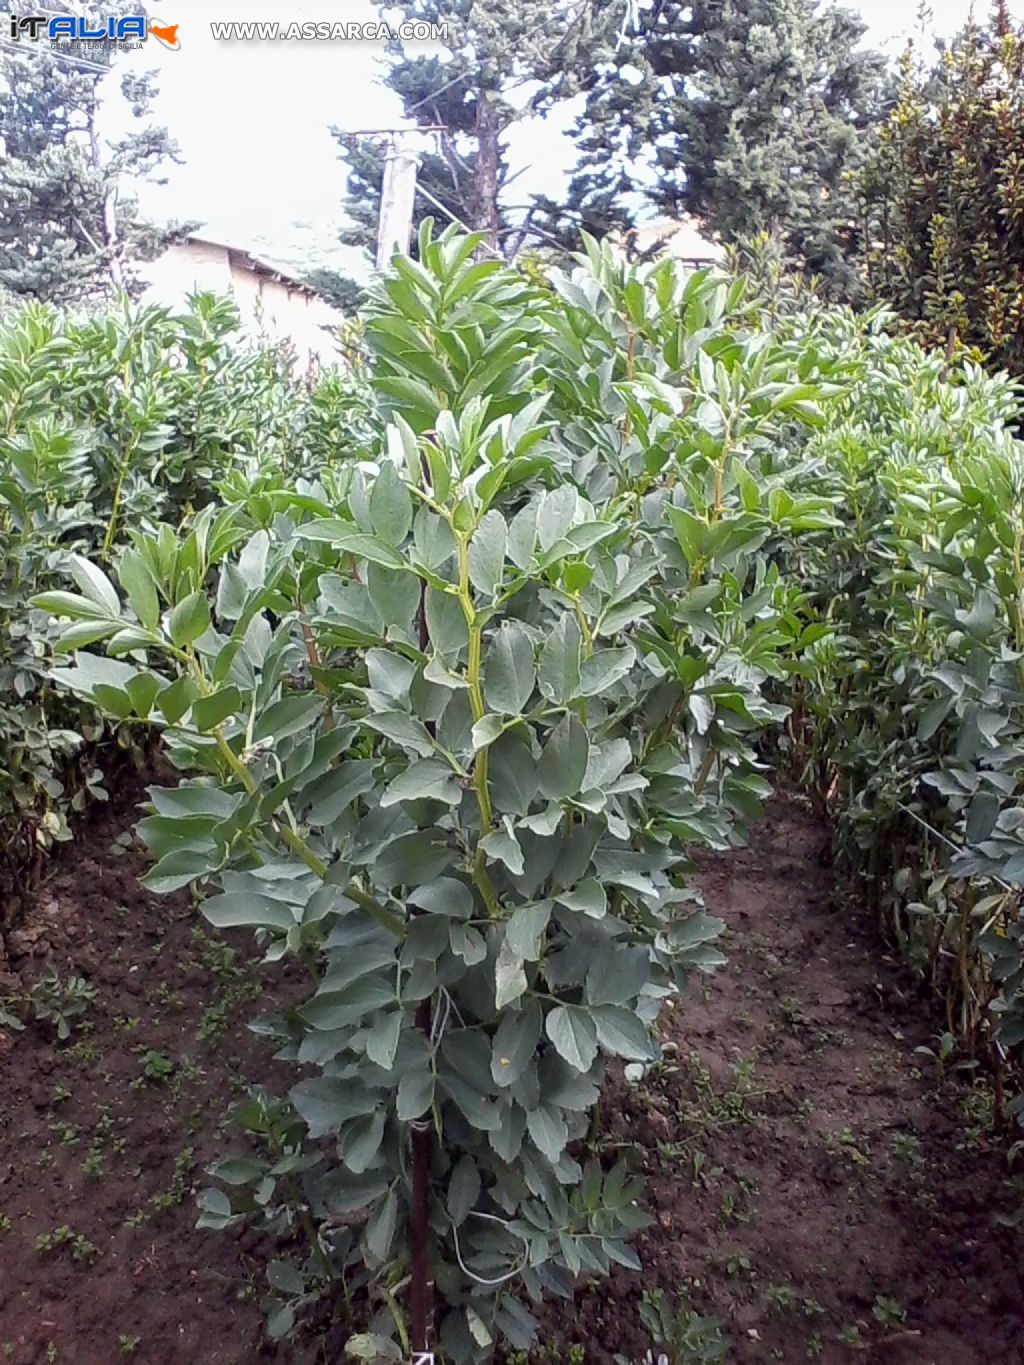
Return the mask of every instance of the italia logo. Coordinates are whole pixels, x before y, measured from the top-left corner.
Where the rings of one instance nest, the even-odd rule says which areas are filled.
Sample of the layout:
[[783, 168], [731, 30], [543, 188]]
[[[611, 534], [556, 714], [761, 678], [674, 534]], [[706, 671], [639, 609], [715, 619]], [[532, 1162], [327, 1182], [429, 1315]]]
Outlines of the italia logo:
[[42, 16], [38, 15], [20, 16], [11, 14], [10, 19], [10, 36], [15, 39], [88, 42], [140, 42], [152, 37], [171, 51], [180, 51], [180, 43], [177, 36], [179, 24], [169, 25], [150, 21], [143, 15], [112, 17], [99, 21], [73, 15]]

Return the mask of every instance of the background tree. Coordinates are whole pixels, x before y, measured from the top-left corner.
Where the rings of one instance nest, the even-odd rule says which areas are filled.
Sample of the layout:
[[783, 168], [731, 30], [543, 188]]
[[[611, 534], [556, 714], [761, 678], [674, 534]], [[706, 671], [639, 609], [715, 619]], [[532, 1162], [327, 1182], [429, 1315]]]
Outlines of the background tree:
[[[118, 139], [106, 142], [100, 135], [98, 119], [102, 85], [111, 70], [112, 54], [106, 44], [97, 43], [87, 57], [26, 40], [0, 42], [0, 135], [4, 154], [0, 161], [0, 282], [14, 293], [59, 301], [76, 301], [132, 284], [132, 263], [153, 256], [172, 234], [139, 219], [135, 200], [125, 187], [154, 177], [166, 160], [177, 159], [177, 150], [166, 129], [147, 124], [156, 91], [152, 74], [125, 74], [119, 86], [138, 128]], [[47, 0], [37, 12], [88, 13], [82, 6]]]
[[[425, 217], [446, 218], [430, 201], [437, 200], [460, 222], [485, 233], [492, 249], [520, 245], [530, 222], [512, 224], [500, 201], [510, 175], [503, 135], [510, 126], [524, 117], [547, 113], [555, 103], [576, 94], [590, 78], [594, 63], [611, 52], [623, 8], [596, 0], [563, 0], [553, 6], [537, 0], [512, 0], [500, 6], [478, 0], [411, 0], [387, 11], [401, 21], [449, 22], [451, 46], [447, 60], [395, 44], [386, 83], [401, 97], [403, 114], [421, 128], [444, 127], [431, 146], [426, 139], [417, 182], [429, 194], [417, 196], [415, 224]], [[347, 210], [354, 224], [340, 237], [343, 242], [371, 248], [375, 241], [386, 142], [351, 137], [341, 128], [332, 128], [349, 168]]]
[[870, 262], [871, 281], [877, 296], [891, 303], [931, 340], [946, 344], [955, 338], [982, 351], [992, 362], [1018, 376], [1024, 373], [1024, 71], [1024, 30], [1012, 31], [1003, 6], [998, 6], [988, 29], [968, 25], [932, 72], [905, 55], [900, 100], [883, 128], [878, 150], [864, 177], [865, 204], [874, 239]]
[[882, 55], [858, 47], [866, 27], [851, 11], [801, 0], [649, 0], [616, 52], [614, 61], [595, 73], [576, 132], [582, 158], [570, 190], [570, 208], [584, 226], [627, 225], [644, 201], [667, 215], [694, 214], [729, 245], [768, 229], [782, 244], [789, 264], [821, 276], [827, 293], [851, 298], [858, 292], [858, 273], [851, 261], [859, 246], [856, 179], [866, 137], [879, 118], [886, 85]]
[[347, 315], [355, 314], [362, 304], [365, 294], [365, 286], [340, 271], [327, 267], [319, 267], [308, 271], [303, 276], [304, 282], [335, 308]]

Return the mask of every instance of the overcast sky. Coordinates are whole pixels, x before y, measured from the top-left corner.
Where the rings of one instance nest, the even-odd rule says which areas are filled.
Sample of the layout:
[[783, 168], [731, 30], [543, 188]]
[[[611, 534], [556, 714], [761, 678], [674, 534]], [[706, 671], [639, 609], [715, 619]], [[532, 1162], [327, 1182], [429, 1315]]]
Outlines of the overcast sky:
[[[151, 40], [143, 53], [122, 59], [157, 69], [161, 89], [156, 111], [180, 145], [185, 164], [172, 170], [168, 186], [147, 193], [142, 207], [155, 216], [204, 221], [210, 234], [264, 250], [291, 264], [332, 250], [341, 215], [345, 173], [328, 129], [332, 123], [350, 129], [393, 125], [399, 120], [398, 99], [380, 84], [382, 47], [372, 43], [322, 42], [220, 42], [212, 37], [210, 20], [353, 21], [377, 17], [369, 0], [291, 0], [286, 6], [266, 0], [159, 0], [155, 22], [179, 25], [180, 51], [170, 52]], [[511, 168], [523, 171], [516, 183], [516, 199], [533, 191], [557, 191], [573, 161], [572, 147], [561, 131], [571, 123], [571, 110], [550, 120], [527, 120], [510, 131]], [[848, 0], [870, 26], [867, 41], [896, 56], [916, 24], [917, 0]], [[954, 33], [969, 15], [969, 0], [932, 0], [933, 29], [941, 37]], [[1024, 0], [1013, 0], [1012, 10], [1024, 13]], [[332, 263], [350, 266], [343, 251]]]

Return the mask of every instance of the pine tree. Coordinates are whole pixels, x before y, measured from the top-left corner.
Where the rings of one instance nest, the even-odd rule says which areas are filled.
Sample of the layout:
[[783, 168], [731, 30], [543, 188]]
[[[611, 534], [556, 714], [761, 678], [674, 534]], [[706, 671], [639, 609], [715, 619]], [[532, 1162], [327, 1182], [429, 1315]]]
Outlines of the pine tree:
[[[133, 263], [153, 257], [171, 234], [139, 219], [135, 200], [125, 187], [153, 177], [168, 159], [176, 159], [176, 148], [165, 129], [141, 125], [149, 116], [156, 91], [152, 74], [123, 76], [119, 88], [140, 128], [105, 144], [98, 131], [99, 89], [112, 64], [112, 53], [105, 43], [90, 44], [88, 55], [22, 39], [0, 43], [0, 250], [0, 283], [15, 294], [66, 302], [93, 298], [117, 287], [133, 287]], [[87, 13], [83, 8], [62, 0], [46, 0], [32, 12]]]
[[850, 297], [858, 291], [858, 272], [850, 262], [859, 245], [856, 182], [865, 136], [878, 120], [887, 85], [881, 55], [858, 47], [866, 26], [850, 11], [806, 0], [648, 0], [609, 65], [593, 81], [576, 133], [582, 157], [569, 202], [584, 224], [629, 224], [631, 189], [664, 214], [692, 213], [727, 243], [740, 242], [768, 229], [783, 244], [789, 263], [821, 276], [827, 292]]
[[[501, 6], [479, 0], [407, 0], [398, 6], [401, 21], [448, 22], [450, 59], [443, 60], [394, 44], [387, 84], [401, 97], [404, 115], [421, 128], [442, 128], [446, 131], [425, 137], [417, 179], [416, 223], [428, 216], [447, 224], [449, 216], [485, 234], [490, 247], [510, 253], [529, 234], [530, 221], [511, 223], [500, 201], [510, 173], [503, 136], [511, 124], [528, 115], [547, 114], [555, 103], [576, 94], [601, 56], [610, 54], [622, 5], [586, 0], [549, 5], [537, 0], [509, 0]], [[332, 128], [349, 168], [347, 209], [353, 225], [341, 237], [347, 243], [371, 248], [375, 240], [386, 142], [348, 137], [343, 129]]]

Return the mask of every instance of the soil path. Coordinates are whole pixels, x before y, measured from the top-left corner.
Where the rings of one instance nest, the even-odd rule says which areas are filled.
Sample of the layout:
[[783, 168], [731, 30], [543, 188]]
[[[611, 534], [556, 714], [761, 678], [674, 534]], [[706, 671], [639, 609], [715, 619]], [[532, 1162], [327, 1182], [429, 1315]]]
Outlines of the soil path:
[[[666, 1062], [638, 1085], [610, 1087], [602, 1132], [609, 1161], [624, 1152], [645, 1168], [656, 1225], [638, 1243], [645, 1275], [618, 1274], [571, 1304], [547, 1307], [538, 1365], [611, 1365], [617, 1355], [639, 1365], [650, 1348], [679, 1365], [823, 1362], [827, 1365], [1023, 1365], [1022, 1198], [1008, 1180], [983, 1089], [938, 1078], [913, 1047], [930, 1041], [935, 1013], [929, 1002], [905, 997], [906, 983], [884, 960], [865, 926], [832, 908], [830, 877], [816, 862], [821, 833], [794, 804], [776, 803], [746, 851], [699, 860], [708, 907], [726, 920], [728, 965], [665, 1019]], [[251, 1237], [196, 1232], [194, 1196], [205, 1162], [229, 1144], [219, 1127], [229, 1098], [250, 1080], [287, 1085], [244, 1023], [261, 1010], [259, 973], [224, 943], [207, 939], [185, 897], [152, 899], [136, 883], [144, 858], [120, 833], [132, 820], [112, 814], [69, 852], [42, 890], [23, 936], [9, 941], [17, 972], [0, 994], [37, 978], [45, 956], [88, 976], [97, 994], [68, 1044], [58, 1048], [40, 1024], [0, 1031], [0, 1363], [74, 1365], [247, 1365], [268, 1359], [301, 1365], [321, 1358], [313, 1345], [262, 1345], [260, 1304], [268, 1247]]]
[[[640, 1146], [657, 1222], [640, 1244], [644, 1284], [616, 1274], [612, 1292], [584, 1298], [570, 1334], [596, 1363], [620, 1353], [638, 1361], [653, 1341], [642, 1325], [662, 1322], [660, 1350], [676, 1365], [713, 1361], [893, 1365], [1020, 1365], [1024, 1360], [1024, 1275], [1021, 1190], [1012, 1186], [991, 1123], [989, 1092], [955, 1081], [939, 1082], [934, 1067], [913, 1048], [934, 1041], [935, 1002], [910, 997], [908, 982], [887, 963], [868, 927], [833, 906], [831, 875], [817, 864], [822, 832], [795, 804], [776, 802], [744, 851], [701, 858], [701, 881], [709, 910], [725, 919], [727, 966], [674, 1010], [663, 1031], [674, 1055], [655, 1073], [608, 1105], [610, 1140]], [[728, 1357], [716, 1355], [708, 1317], [721, 1320], [732, 1345]]]

